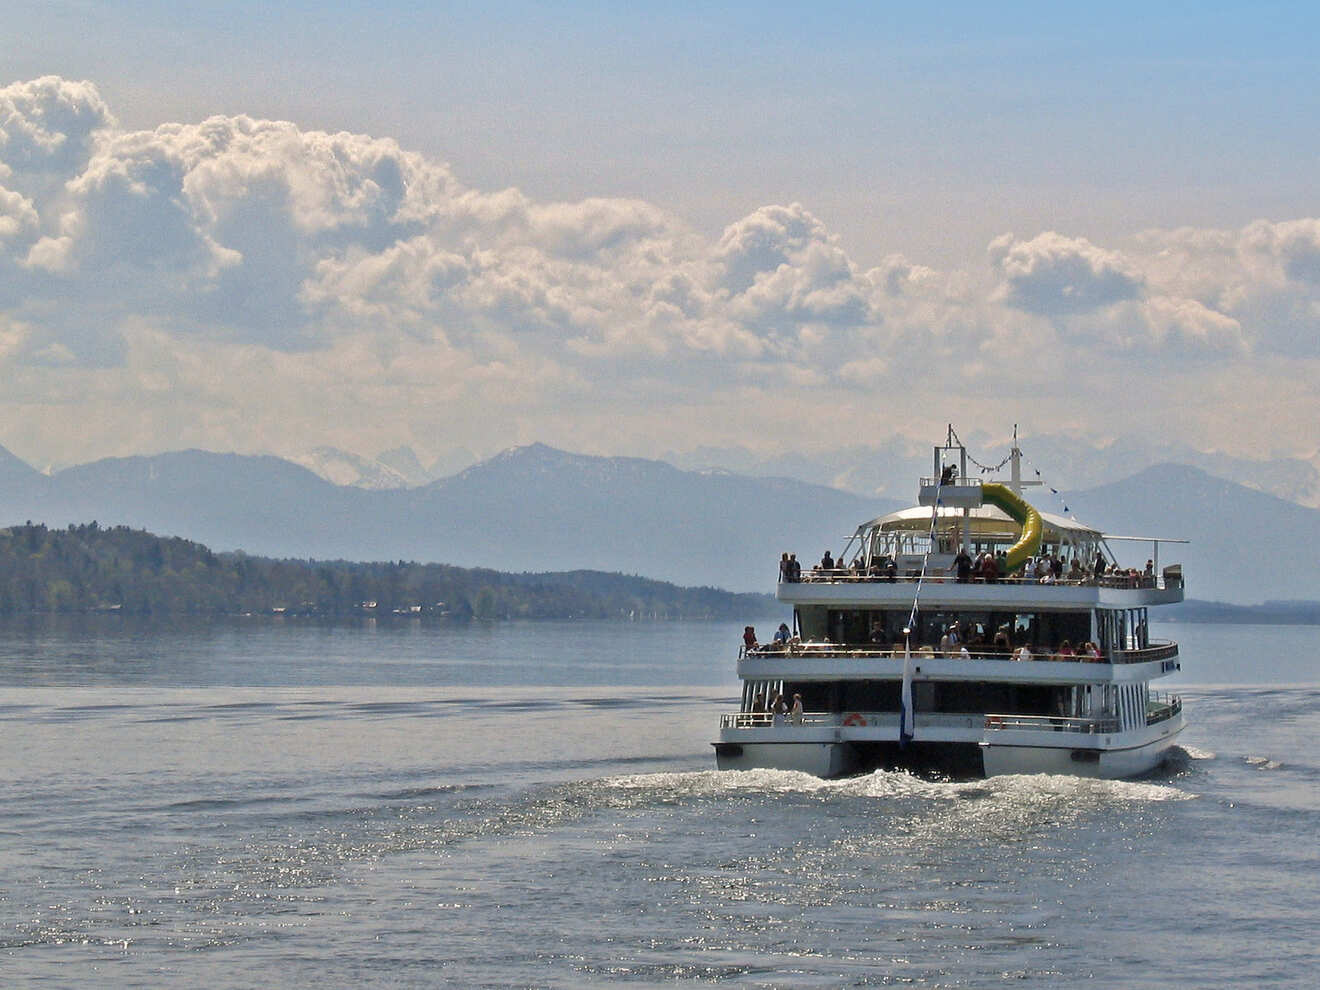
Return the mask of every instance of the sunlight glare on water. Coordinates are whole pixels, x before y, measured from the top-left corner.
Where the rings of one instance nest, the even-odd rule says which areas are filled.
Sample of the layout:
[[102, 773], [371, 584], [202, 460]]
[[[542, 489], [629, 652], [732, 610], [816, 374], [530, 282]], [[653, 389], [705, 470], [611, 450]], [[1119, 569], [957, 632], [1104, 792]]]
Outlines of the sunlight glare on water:
[[[213, 630], [181, 649], [182, 635], [49, 630], [0, 641], [0, 963], [6, 983], [256, 986], [278, 972], [281, 983], [568, 987], [718, 982], [749, 986], [979, 986], [1009, 982], [1164, 987], [1171, 971], [1187, 986], [1306, 986], [1318, 960], [1310, 934], [1319, 915], [1318, 863], [1320, 688], [1191, 682], [1192, 657], [1180, 676], [1190, 724], [1176, 759], [1152, 778], [1130, 782], [1033, 775], [949, 782], [886, 771], [834, 782], [785, 771], [715, 772], [709, 744], [738, 687], [728, 675], [738, 626], [585, 625], [390, 634]], [[602, 684], [602, 657], [627, 656]], [[62, 666], [65, 647], [97, 664]], [[575, 649], [588, 659], [578, 671], [561, 659]], [[433, 662], [470, 653], [483, 664]]]

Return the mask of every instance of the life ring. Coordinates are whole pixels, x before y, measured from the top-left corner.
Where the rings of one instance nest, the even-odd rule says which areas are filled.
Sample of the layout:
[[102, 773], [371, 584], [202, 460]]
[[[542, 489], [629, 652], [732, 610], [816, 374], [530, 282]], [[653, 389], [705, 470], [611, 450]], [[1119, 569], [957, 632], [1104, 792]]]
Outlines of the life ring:
[[846, 715], [842, 721], [842, 725], [847, 726], [867, 726], [867, 721], [863, 716], [855, 712]]
[[986, 728], [991, 729], [997, 729], [1001, 727], [1003, 723], [1001, 718], [993, 716], [986, 717]]

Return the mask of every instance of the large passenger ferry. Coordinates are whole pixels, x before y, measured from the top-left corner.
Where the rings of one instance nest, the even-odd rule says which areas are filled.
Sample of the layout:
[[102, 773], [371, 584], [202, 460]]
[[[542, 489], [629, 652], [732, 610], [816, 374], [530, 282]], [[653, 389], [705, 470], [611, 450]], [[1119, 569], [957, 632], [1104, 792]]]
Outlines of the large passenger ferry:
[[[968, 451], [950, 426], [945, 445], [934, 447], [933, 476], [920, 479], [918, 505], [862, 523], [840, 553], [804, 570], [782, 558], [776, 598], [794, 608], [792, 629], [785, 623], [770, 644], [748, 642], [739, 653], [738, 674], [743, 686], [740, 710], [723, 715], [715, 748], [719, 769], [778, 768], [831, 777], [886, 768], [904, 768], [961, 777], [1029, 773], [1059, 773], [1114, 778], [1147, 774], [1162, 762], [1184, 726], [1181, 699], [1151, 691], [1151, 683], [1180, 669], [1178, 645], [1148, 637], [1148, 608], [1184, 599], [1181, 565], [1159, 565], [1160, 544], [1186, 541], [1107, 535], [1070, 517], [1039, 511], [1023, 495], [1022, 458], [1015, 438], [1009, 455], [994, 468], [972, 462], [984, 473], [1010, 468], [1003, 482], [968, 476]], [[1152, 544], [1145, 567], [1121, 567], [1109, 544], [1136, 539]]]

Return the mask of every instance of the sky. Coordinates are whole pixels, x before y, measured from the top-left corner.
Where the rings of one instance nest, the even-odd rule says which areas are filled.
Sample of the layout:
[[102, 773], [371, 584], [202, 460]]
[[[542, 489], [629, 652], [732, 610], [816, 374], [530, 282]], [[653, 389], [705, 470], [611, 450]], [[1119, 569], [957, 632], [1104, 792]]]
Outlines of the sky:
[[1124, 436], [1246, 457], [1316, 457], [1320, 399], [1320, 73], [1314, 53], [1320, 18], [1313, 5], [1256, 3], [1114, 4], [1080, 11], [1055, 4], [686, 4], [197, 3], [0, 0], [0, 444], [37, 467], [190, 447], [292, 456], [322, 445], [369, 455], [408, 444], [424, 459], [540, 441], [584, 453], [651, 455], [704, 447], [816, 451], [901, 438], [940, 440], [945, 422], [1005, 439], [1015, 425], [1104, 445]]

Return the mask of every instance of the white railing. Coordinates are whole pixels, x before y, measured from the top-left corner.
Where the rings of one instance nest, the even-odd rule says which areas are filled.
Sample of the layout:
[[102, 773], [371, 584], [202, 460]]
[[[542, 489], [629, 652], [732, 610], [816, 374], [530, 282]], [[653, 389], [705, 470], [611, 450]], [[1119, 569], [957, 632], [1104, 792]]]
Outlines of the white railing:
[[[960, 723], [980, 718], [986, 731], [1012, 730], [1066, 732], [1091, 735], [1116, 733], [1121, 730], [1118, 719], [1109, 716], [1081, 717], [993, 714], [982, 716], [971, 713], [940, 713], [939, 723]], [[876, 727], [897, 725], [898, 712], [805, 713], [801, 722], [793, 722], [788, 716], [776, 722], [770, 712], [739, 712], [721, 714], [720, 729], [748, 729], [809, 726]], [[1181, 700], [1175, 697], [1166, 702], [1151, 705], [1147, 717], [1147, 725], [1170, 718], [1181, 711]], [[925, 719], [919, 712], [916, 718], [917, 726], [936, 727], [928, 712]]]
[[1008, 715], [989, 714], [985, 716], [984, 728], [989, 731], [1010, 729], [1016, 730], [1070, 732], [1086, 734], [1114, 733], [1120, 729], [1117, 719], [1109, 718], [1081, 718], [1056, 716]]
[[840, 716], [830, 713], [805, 713], [801, 722], [793, 722], [791, 716], [782, 717], [777, 724], [770, 712], [746, 712], [721, 714], [721, 729], [739, 728], [744, 729], [788, 726], [797, 727], [804, 725], [839, 725]]
[[[1183, 587], [1182, 580], [1139, 574], [1106, 575], [1098, 579], [1092, 576], [1075, 577], [1066, 573], [1062, 577], [1049, 581], [1012, 575], [999, 577], [992, 583], [1017, 586], [1036, 585], [1044, 587], [1102, 587], [1118, 589], [1151, 589], [1164, 590]], [[780, 583], [915, 583], [918, 577], [916, 573], [897, 572], [891, 576], [875, 568], [857, 571], [847, 567], [826, 568], [813, 567], [803, 571], [798, 581]], [[923, 583], [949, 584], [958, 583], [956, 575], [928, 572]], [[974, 575], [971, 581], [960, 583], [985, 584], [981, 577]]]
[[1160, 696], [1152, 692], [1148, 703], [1146, 717], [1146, 724], [1151, 725], [1172, 718], [1181, 712], [1181, 699], [1177, 696]]
[[[812, 659], [862, 660], [890, 660], [904, 658], [904, 647], [858, 646], [813, 642], [784, 645], [765, 644], [749, 649], [739, 647], [738, 660], [767, 659], [785, 657]], [[1178, 644], [1172, 641], [1152, 642], [1146, 649], [1114, 651], [1114, 663], [1142, 663], [1178, 656]], [[920, 660], [939, 659], [1002, 660], [1015, 660], [1012, 654], [985, 650], [969, 651], [969, 657], [964, 658], [959, 654], [943, 654], [931, 647], [913, 649], [913, 657]], [[1085, 662], [1106, 663], [1111, 662], [1103, 657], [1098, 658], [1079, 655], [1062, 655], [1043, 650], [1032, 653], [1032, 660], [1038, 662]]]

